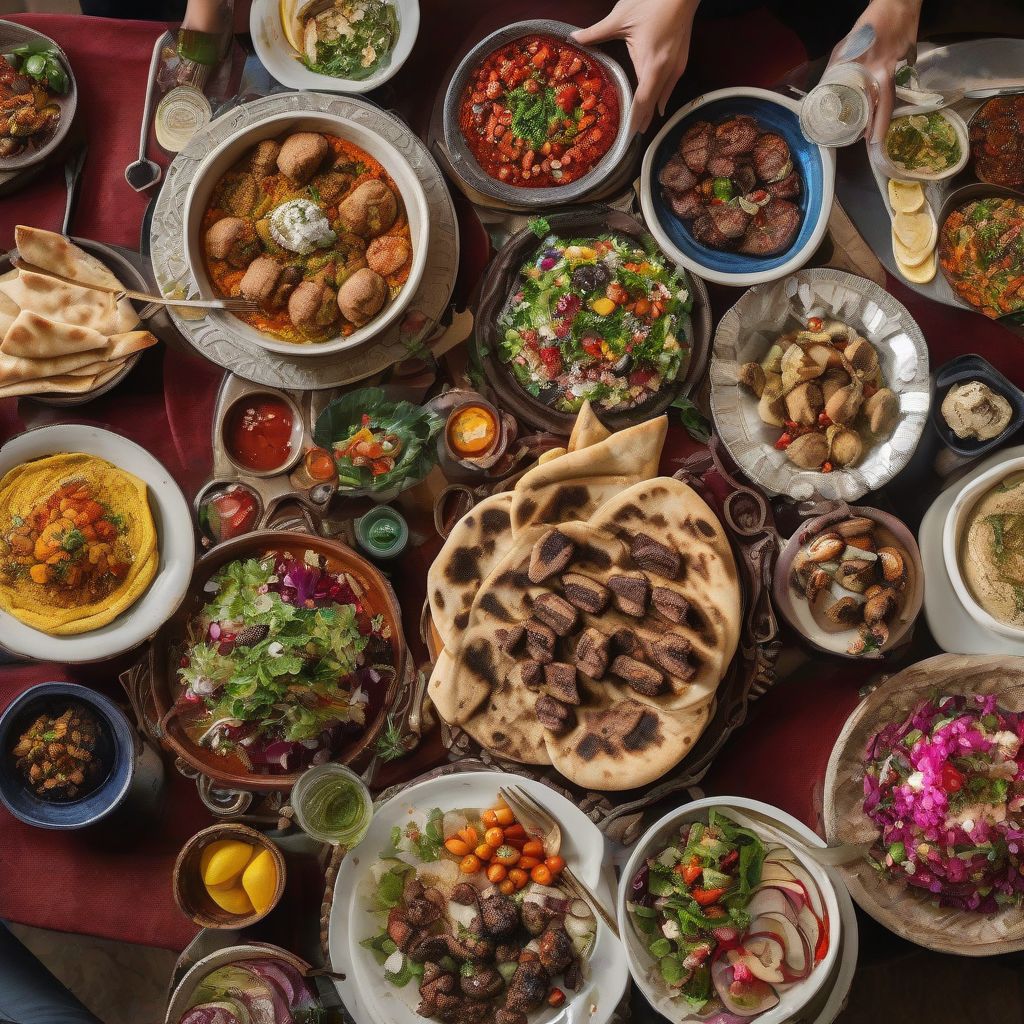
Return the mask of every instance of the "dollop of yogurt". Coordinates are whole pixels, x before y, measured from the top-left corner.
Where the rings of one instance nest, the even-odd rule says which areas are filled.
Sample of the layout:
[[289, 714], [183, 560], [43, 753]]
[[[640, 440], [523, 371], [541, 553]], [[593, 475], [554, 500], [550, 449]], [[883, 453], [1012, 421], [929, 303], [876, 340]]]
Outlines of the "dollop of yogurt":
[[323, 211], [312, 201], [304, 199], [295, 199], [286, 202], [274, 209], [270, 216], [269, 227], [270, 233], [275, 242], [287, 250], [303, 255], [332, 244], [337, 237]]

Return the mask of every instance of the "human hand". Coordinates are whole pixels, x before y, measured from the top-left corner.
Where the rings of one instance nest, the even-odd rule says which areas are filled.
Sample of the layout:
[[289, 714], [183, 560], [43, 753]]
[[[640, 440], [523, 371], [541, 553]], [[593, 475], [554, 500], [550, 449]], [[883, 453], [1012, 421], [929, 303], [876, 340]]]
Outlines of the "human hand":
[[620, 0], [608, 16], [591, 26], [574, 32], [571, 38], [582, 45], [591, 45], [612, 39], [625, 39], [638, 81], [632, 105], [631, 133], [644, 132], [651, 122], [655, 107], [663, 114], [670, 95], [686, 67], [694, 17], [699, 0]]
[[[897, 63], [906, 58], [916, 47], [919, 19], [922, 0], [872, 0], [847, 37], [836, 46], [829, 63], [863, 54], [861, 61], [878, 83], [879, 93], [872, 123], [869, 129], [869, 139], [874, 144], [880, 144], [883, 140], [892, 116], [895, 94], [894, 74]], [[858, 31], [867, 34], [868, 29], [873, 30], [873, 38], [865, 49], [858, 44]]]

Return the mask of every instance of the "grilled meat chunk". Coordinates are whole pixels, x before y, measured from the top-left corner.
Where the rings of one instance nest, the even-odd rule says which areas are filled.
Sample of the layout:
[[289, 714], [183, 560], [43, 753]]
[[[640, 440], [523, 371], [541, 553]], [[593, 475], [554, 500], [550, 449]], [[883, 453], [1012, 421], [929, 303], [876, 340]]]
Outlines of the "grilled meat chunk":
[[571, 938], [563, 926], [548, 928], [540, 937], [538, 943], [538, 954], [541, 964], [550, 975], [558, 975], [568, 966], [575, 956], [575, 948]]
[[503, 938], [514, 932], [520, 921], [518, 906], [512, 899], [500, 894], [494, 894], [480, 901], [480, 909], [483, 928], [486, 935], [496, 938]]

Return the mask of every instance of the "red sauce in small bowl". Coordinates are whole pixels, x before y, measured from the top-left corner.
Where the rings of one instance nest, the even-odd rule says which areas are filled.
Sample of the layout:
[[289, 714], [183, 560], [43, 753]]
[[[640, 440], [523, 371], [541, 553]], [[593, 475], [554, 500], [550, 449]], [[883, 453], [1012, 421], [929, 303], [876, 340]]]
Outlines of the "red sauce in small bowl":
[[235, 402], [228, 412], [223, 429], [224, 442], [230, 456], [240, 466], [258, 472], [266, 472], [283, 467], [292, 455], [291, 439], [293, 424], [293, 411], [284, 400], [271, 395], [254, 395]]

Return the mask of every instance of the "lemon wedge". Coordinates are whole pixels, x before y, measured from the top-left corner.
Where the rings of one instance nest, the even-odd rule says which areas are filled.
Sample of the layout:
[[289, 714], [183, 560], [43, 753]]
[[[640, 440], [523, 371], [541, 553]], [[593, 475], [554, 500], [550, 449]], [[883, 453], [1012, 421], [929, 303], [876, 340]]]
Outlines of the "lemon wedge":
[[925, 284], [929, 282], [935, 277], [937, 264], [935, 252], [931, 251], [919, 265], [906, 265], [896, 256], [897, 267], [901, 275], [908, 281], [915, 284]]
[[279, 0], [279, 9], [282, 26], [286, 39], [297, 53], [302, 54], [304, 49], [301, 44], [302, 30], [301, 21], [293, 15], [297, 5], [297, 0]]
[[200, 861], [200, 874], [206, 887], [220, 887], [231, 883], [243, 870], [252, 858], [254, 850], [251, 844], [235, 840], [222, 840], [210, 844], [202, 850]]

